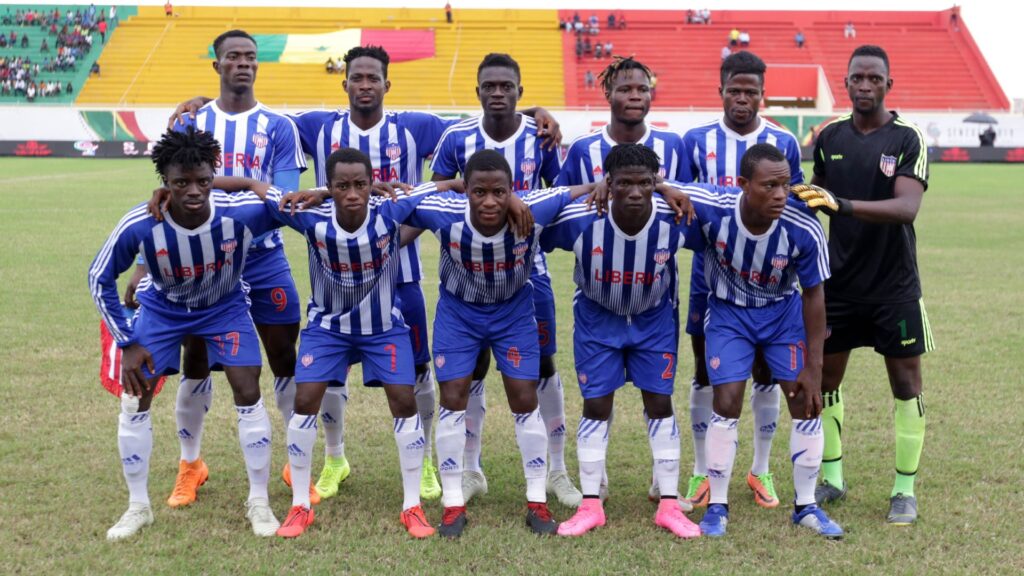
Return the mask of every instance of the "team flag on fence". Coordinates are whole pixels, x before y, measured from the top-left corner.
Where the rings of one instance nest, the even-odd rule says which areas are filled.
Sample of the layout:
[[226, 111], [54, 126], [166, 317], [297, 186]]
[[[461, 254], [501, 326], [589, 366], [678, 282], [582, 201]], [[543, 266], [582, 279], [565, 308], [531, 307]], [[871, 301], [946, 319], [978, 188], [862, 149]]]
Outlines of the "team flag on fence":
[[[327, 57], [338, 58], [342, 56], [352, 47], [371, 45], [381, 46], [388, 52], [391, 63], [429, 58], [435, 56], [435, 39], [433, 30], [384, 30], [352, 28], [327, 33], [313, 34], [254, 34], [258, 46], [257, 57], [260, 63], [273, 62], [310, 64], [323, 64]], [[208, 49], [208, 55], [211, 59], [216, 56], [211, 44]]]

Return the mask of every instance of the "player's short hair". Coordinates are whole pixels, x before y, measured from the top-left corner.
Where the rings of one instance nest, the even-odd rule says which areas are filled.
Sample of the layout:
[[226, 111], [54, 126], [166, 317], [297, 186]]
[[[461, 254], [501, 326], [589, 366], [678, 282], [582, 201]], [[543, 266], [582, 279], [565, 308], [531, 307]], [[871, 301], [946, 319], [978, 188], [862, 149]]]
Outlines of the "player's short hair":
[[883, 62], [885, 66], [886, 74], [890, 71], [890, 65], [888, 55], [884, 49], [875, 45], [861, 45], [854, 50], [849, 59], [848, 64], [848, 69], [854, 58], [859, 56], [874, 57], [880, 58]]
[[361, 164], [365, 167], [367, 176], [371, 179], [373, 173], [372, 164], [368, 155], [355, 148], [344, 147], [336, 150], [327, 158], [326, 165], [326, 173], [329, 184], [333, 177], [335, 170], [336, 164]]
[[625, 168], [643, 168], [649, 170], [654, 174], [658, 174], [660, 167], [660, 158], [654, 150], [641, 144], [621, 144], [613, 147], [603, 162], [603, 170], [607, 178], [611, 179], [613, 174]]
[[764, 160], [768, 160], [774, 162], [788, 162], [785, 156], [779, 149], [772, 145], [764, 143], [760, 143], [748, 148], [741, 159], [740, 176], [747, 179], [752, 178], [754, 171], [760, 162]]
[[470, 180], [472, 174], [477, 171], [501, 171], [507, 174], [509, 181], [512, 182], [512, 171], [507, 161], [503, 155], [494, 150], [484, 149], [476, 152], [470, 157], [466, 164], [464, 171], [464, 177], [467, 182]]
[[519, 64], [509, 54], [503, 53], [489, 53], [483, 59], [478, 67], [477, 76], [478, 82], [481, 73], [484, 68], [497, 67], [507, 68], [513, 70], [516, 77], [517, 83], [521, 81], [521, 74]]
[[599, 75], [603, 89], [607, 93], [612, 91], [615, 78], [619, 73], [629, 70], [641, 70], [650, 81], [652, 74], [649, 68], [631, 56], [627, 57], [615, 56], [612, 61]]
[[368, 45], [366, 46], [357, 46], [352, 48], [344, 55], [343, 60], [346, 65], [346, 79], [349, 74], [351, 61], [361, 57], [367, 57], [380, 61], [384, 78], [386, 79], [387, 77], [390, 58], [386, 50], [380, 46]]
[[723, 60], [720, 69], [720, 79], [723, 86], [731, 78], [736, 75], [743, 74], [757, 75], [763, 87], [766, 69], [766, 65], [762, 59], [756, 55], [748, 51], [740, 51], [730, 55], [730, 56]]
[[221, 146], [211, 132], [197, 130], [190, 125], [184, 132], [167, 131], [153, 147], [151, 157], [157, 172], [163, 179], [166, 175], [169, 167], [173, 165], [179, 165], [185, 170], [190, 170], [206, 164], [215, 169], [219, 166], [221, 154]]
[[249, 34], [243, 30], [237, 29], [232, 29], [221, 34], [213, 41], [213, 46], [216, 57], [220, 58], [220, 48], [225, 41], [230, 38], [245, 38], [252, 42], [254, 46], [258, 46], [256, 40]]

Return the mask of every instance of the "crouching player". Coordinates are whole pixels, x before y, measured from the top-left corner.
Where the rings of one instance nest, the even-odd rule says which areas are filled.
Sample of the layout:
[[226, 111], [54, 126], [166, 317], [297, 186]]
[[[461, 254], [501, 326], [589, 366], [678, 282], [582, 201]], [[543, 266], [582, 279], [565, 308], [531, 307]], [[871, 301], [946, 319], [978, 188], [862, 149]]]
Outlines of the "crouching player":
[[786, 157], [773, 145], [759, 144], [750, 147], [741, 159], [739, 189], [719, 188], [712, 194], [698, 184], [681, 188], [690, 196], [706, 241], [705, 272], [710, 294], [705, 322], [707, 371], [713, 390], [713, 411], [705, 444], [710, 486], [710, 504], [699, 526], [706, 536], [724, 536], [728, 517], [728, 488], [736, 452], [738, 420], [742, 410], [745, 384], [758, 348], [783, 389], [793, 421], [789, 440], [795, 493], [794, 524], [810, 528], [826, 538], [842, 538], [843, 530], [815, 505], [814, 491], [823, 452], [821, 381], [825, 319], [823, 283], [830, 275], [826, 238], [818, 220], [795, 204], [787, 204], [791, 172]]
[[[530, 277], [541, 229], [575, 198], [583, 195], [593, 186], [539, 190], [524, 194], [520, 203], [514, 190], [512, 171], [503, 154], [493, 150], [478, 150], [464, 165], [465, 194], [436, 195], [420, 203], [408, 224], [434, 232], [440, 243], [440, 295], [435, 317], [433, 348], [435, 369], [441, 392], [436, 437], [444, 510], [439, 534], [453, 539], [461, 536], [467, 522], [463, 482], [467, 436], [466, 412], [474, 369], [481, 349], [492, 351], [502, 374], [526, 479], [527, 505], [526, 525], [536, 534], [553, 534], [557, 526], [546, 505], [548, 441], [547, 431], [538, 408], [538, 382], [540, 367], [540, 351], [534, 308], [533, 286]], [[509, 211], [514, 201], [520, 207], [524, 201], [534, 216], [534, 224], [522, 233], [509, 225]]]
[[[231, 386], [238, 415], [238, 434], [250, 482], [246, 513], [257, 536], [273, 536], [279, 525], [269, 506], [268, 488], [271, 447], [271, 424], [260, 395], [259, 378], [262, 364], [258, 338], [249, 311], [249, 303], [240, 280], [252, 238], [280, 227], [260, 198], [248, 192], [231, 196], [211, 189], [221, 149], [213, 134], [192, 130], [166, 133], [153, 149], [152, 159], [165, 186], [171, 191], [168, 209], [161, 222], [149, 214], [145, 204], [132, 209], [122, 219], [96, 257], [89, 270], [89, 284], [95, 303], [122, 352], [122, 378], [125, 388], [118, 428], [118, 445], [129, 490], [129, 508], [107, 534], [109, 541], [128, 538], [153, 521], [148, 492], [148, 472], [153, 440], [149, 411], [155, 384], [161, 375], [176, 374], [180, 368], [180, 349], [183, 338], [191, 336], [204, 340], [210, 369], [223, 369]], [[118, 298], [117, 277], [134, 264], [136, 254], [141, 254], [153, 281], [135, 295], [142, 308], [130, 327]]]
[[[420, 480], [426, 442], [414, 394], [415, 372], [411, 339], [395, 294], [402, 224], [422, 199], [435, 191], [450, 189], [453, 181], [425, 184], [396, 202], [370, 197], [373, 171], [369, 156], [353, 148], [341, 148], [330, 155], [325, 163], [331, 202], [293, 214], [278, 213], [279, 218], [307, 239], [312, 296], [307, 310], [308, 322], [301, 335], [296, 370], [297, 391], [294, 411], [287, 432], [294, 504], [277, 534], [284, 537], [298, 537], [314, 521], [309, 499], [312, 452], [317, 436], [317, 415], [328, 385], [342, 386], [349, 366], [361, 362], [365, 385], [383, 386], [392, 415], [394, 435], [399, 454], [404, 496], [403, 510], [399, 518], [411, 536], [422, 539], [435, 533], [420, 506]], [[294, 203], [301, 202], [299, 194], [288, 197]]]
[[[675, 212], [661, 199], [652, 197], [661, 160], [653, 150], [637, 143], [614, 146], [603, 162], [611, 200], [607, 215], [599, 215], [581, 204], [570, 206], [542, 235], [541, 246], [548, 251], [558, 248], [574, 251], [576, 260], [574, 277], [577, 287], [574, 305], [574, 347], [577, 376], [583, 398], [583, 412], [577, 432], [577, 447], [583, 500], [575, 515], [558, 528], [559, 535], [578, 536], [605, 524], [605, 514], [599, 494], [604, 471], [615, 392], [631, 379], [641, 391], [654, 463], [654, 473], [662, 493], [654, 522], [682, 539], [700, 536], [699, 528], [682, 514], [678, 502], [680, 438], [671, 400], [675, 376], [678, 341], [676, 250], [684, 246], [692, 249], [704, 247], [700, 231], [694, 226], [675, 224]], [[682, 196], [667, 186], [664, 192]]]

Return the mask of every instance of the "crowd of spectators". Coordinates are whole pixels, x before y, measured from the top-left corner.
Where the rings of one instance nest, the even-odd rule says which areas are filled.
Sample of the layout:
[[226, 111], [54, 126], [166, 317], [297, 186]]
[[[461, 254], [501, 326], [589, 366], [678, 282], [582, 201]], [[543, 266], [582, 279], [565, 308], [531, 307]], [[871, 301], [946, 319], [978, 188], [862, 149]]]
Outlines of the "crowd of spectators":
[[[22, 97], [31, 102], [37, 99], [70, 94], [74, 91], [72, 82], [54, 78], [62, 73], [76, 71], [78, 62], [91, 52], [97, 34], [100, 45], [105, 43], [108, 24], [117, 21], [116, 7], [111, 6], [109, 11], [99, 10], [94, 4], [82, 9], [17, 9], [12, 11], [9, 7], [0, 18], [0, 26], [14, 28], [7, 31], [0, 30], [0, 96]], [[24, 54], [23, 49], [36, 49], [26, 27], [47, 32], [39, 42], [38, 49], [41, 59], [35, 59]], [[94, 65], [91, 71], [98, 74], [98, 67]]]

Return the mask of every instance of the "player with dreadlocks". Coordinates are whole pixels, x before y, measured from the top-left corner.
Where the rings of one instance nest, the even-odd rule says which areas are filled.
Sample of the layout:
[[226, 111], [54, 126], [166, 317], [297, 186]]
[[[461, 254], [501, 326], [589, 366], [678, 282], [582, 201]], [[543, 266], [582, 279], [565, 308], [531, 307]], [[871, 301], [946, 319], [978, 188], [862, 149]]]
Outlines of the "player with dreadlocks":
[[[651, 70], [635, 58], [616, 56], [600, 76], [605, 95], [610, 107], [610, 123], [599, 130], [578, 138], [571, 143], [555, 184], [562, 186], [575, 185], [601, 181], [605, 176], [602, 167], [606, 158], [614, 146], [622, 144], [640, 144], [653, 150], [657, 155], [659, 164], [656, 173], [659, 177], [680, 181], [690, 181], [688, 166], [684, 153], [683, 141], [679, 134], [651, 126], [646, 121], [651, 102]], [[657, 482], [653, 481], [649, 493], [652, 500], [657, 500], [659, 496]], [[679, 499], [680, 506], [688, 511], [692, 508], [688, 499]], [[607, 476], [601, 486], [602, 497], [607, 495]]]
[[[148, 494], [148, 468], [154, 438], [149, 412], [155, 385], [159, 377], [180, 372], [182, 339], [191, 335], [204, 341], [210, 369], [223, 370], [231, 386], [238, 416], [238, 434], [250, 482], [246, 514], [256, 535], [273, 536], [279, 525], [269, 505], [268, 489], [271, 446], [271, 424], [261, 398], [259, 380], [262, 362], [258, 339], [241, 279], [252, 239], [279, 227], [268, 204], [281, 200], [277, 189], [266, 194], [266, 201], [252, 191], [229, 195], [211, 187], [222, 150], [213, 134], [188, 128], [185, 132], [167, 132], [153, 149], [152, 158], [163, 185], [171, 191], [167, 209], [158, 221], [142, 203], [129, 211], [121, 220], [92, 263], [88, 274], [89, 288], [106, 325], [122, 352], [122, 380], [124, 387], [118, 424], [118, 444], [129, 495], [129, 508], [107, 534], [108, 540], [126, 539], [154, 521]], [[141, 309], [133, 324], [129, 322], [120, 303], [116, 278], [134, 264], [136, 254], [140, 254], [152, 280], [136, 293]]]

